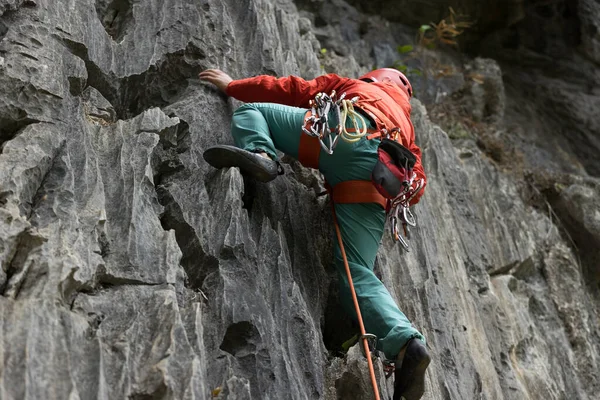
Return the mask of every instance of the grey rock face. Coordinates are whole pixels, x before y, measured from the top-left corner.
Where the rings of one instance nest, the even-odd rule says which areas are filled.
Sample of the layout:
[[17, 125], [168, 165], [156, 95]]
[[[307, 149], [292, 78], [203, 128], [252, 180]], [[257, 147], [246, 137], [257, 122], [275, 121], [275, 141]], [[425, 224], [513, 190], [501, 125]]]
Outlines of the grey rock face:
[[492, 60], [477, 58], [471, 63], [466, 65], [465, 69], [469, 78], [471, 104], [469, 106], [470, 112], [474, 121], [479, 122], [485, 120], [494, 123], [501, 122], [504, 117], [505, 103], [506, 102], [501, 70], [497, 63]]
[[584, 52], [592, 59], [597, 62], [600, 61], [600, 48], [599, 17], [600, 9], [598, 8], [597, 3], [588, 0], [582, 2], [579, 11], [578, 16], [582, 22], [582, 26], [581, 39]]
[[[237, 78], [263, 73], [311, 78], [327, 70], [355, 76], [391, 59], [396, 47], [406, 43], [413, 31], [382, 19], [368, 19], [346, 2], [304, 2], [278, 1], [12, 1], [0, 0], [0, 393], [1, 399], [146, 399], [365, 399], [372, 395], [366, 364], [357, 345], [340, 357], [340, 344], [357, 333], [335, 300], [335, 272], [332, 267], [332, 219], [319, 176], [284, 157], [286, 174], [269, 184], [253, 183], [234, 168], [216, 171], [203, 162], [202, 151], [216, 143], [231, 143], [228, 122], [236, 104], [196, 78], [198, 72], [209, 67], [222, 68]], [[598, 268], [598, 180], [584, 175], [596, 165], [585, 145], [593, 142], [597, 119], [591, 112], [599, 94], [592, 89], [578, 97], [568, 92], [583, 85], [581, 79], [553, 79], [534, 95], [555, 94], [547, 109], [518, 91], [532, 86], [515, 84], [532, 77], [545, 84], [551, 79], [536, 69], [500, 66], [491, 59], [475, 59], [465, 68], [455, 56], [444, 56], [457, 70], [444, 83], [428, 78], [420, 82], [423, 101], [434, 103], [463, 92], [471, 117], [502, 131], [504, 120], [524, 121], [511, 140], [524, 143], [530, 168], [567, 165], [566, 161], [581, 160], [564, 183], [539, 189], [540, 202], [532, 201], [522, 176], [500, 167], [478, 148], [473, 131], [453, 142], [441, 128], [430, 121], [423, 103], [415, 99], [412, 114], [429, 179], [426, 195], [415, 210], [420, 228], [414, 229], [410, 253], [404, 253], [385, 235], [376, 269], [404, 312], [425, 335], [433, 360], [427, 374], [426, 399], [593, 399], [597, 395], [600, 365]], [[547, 128], [546, 114], [568, 104], [569, 117], [555, 127], [573, 125], [577, 135], [563, 139]], [[587, 79], [596, 76], [598, 68], [574, 55], [557, 63], [562, 70], [579, 71]], [[393, 379], [385, 380], [381, 362], [374, 362], [383, 399], [392, 395]], [[505, 93], [502, 76], [508, 70], [514, 78]], [[592, 49], [595, 37], [586, 33], [586, 49]]]

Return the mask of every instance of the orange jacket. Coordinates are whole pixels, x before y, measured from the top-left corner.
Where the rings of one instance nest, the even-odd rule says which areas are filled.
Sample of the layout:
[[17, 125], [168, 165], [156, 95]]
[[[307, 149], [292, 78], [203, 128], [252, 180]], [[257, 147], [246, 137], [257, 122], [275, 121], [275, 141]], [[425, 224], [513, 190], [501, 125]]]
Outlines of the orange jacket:
[[[335, 74], [328, 74], [309, 81], [293, 76], [278, 78], [265, 75], [233, 81], [227, 86], [226, 93], [239, 100], [246, 102], [269, 102], [304, 108], [309, 108], [309, 101], [320, 92], [330, 93], [334, 90], [340, 95], [345, 92], [347, 100], [359, 95], [356, 105], [368, 113], [377, 124], [377, 128], [390, 130], [395, 127], [401, 128], [399, 140], [401, 144], [410, 149], [415, 155], [417, 160], [414, 168], [417, 178], [427, 180], [421, 164], [421, 150], [415, 143], [414, 128], [410, 119], [411, 107], [407, 95], [394, 84], [381, 82], [370, 83], [354, 79], [341, 77]], [[423, 193], [423, 189], [410, 203], [416, 204]]]

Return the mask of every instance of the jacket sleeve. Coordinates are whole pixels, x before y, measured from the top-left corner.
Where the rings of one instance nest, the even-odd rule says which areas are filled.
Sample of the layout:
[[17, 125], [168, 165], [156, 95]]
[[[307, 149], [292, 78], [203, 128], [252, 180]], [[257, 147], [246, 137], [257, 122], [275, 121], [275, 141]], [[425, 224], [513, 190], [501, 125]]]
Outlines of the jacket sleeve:
[[410, 123], [411, 127], [411, 134], [409, 142], [410, 143], [409, 148], [416, 157], [416, 162], [413, 168], [413, 172], [417, 175], [415, 181], [424, 180], [424, 186], [422, 190], [410, 201], [410, 206], [417, 204], [424, 193], [425, 187], [427, 183], [427, 178], [424, 171], [421, 161], [421, 149], [416, 145], [415, 141], [414, 128], [411, 121]]
[[335, 74], [322, 75], [310, 81], [307, 81], [299, 77], [293, 76], [278, 78], [266, 75], [232, 81], [227, 87], [226, 92], [229, 95], [239, 100], [246, 102], [269, 102], [282, 104], [292, 106], [308, 108], [308, 102], [316, 96], [320, 92], [324, 92], [329, 93], [350, 78], [343, 78]]

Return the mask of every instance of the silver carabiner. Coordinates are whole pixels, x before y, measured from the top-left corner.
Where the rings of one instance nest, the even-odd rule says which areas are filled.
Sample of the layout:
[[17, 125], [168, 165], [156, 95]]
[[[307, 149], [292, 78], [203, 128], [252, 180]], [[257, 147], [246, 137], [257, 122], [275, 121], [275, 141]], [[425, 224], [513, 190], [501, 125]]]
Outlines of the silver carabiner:
[[363, 335], [361, 335], [359, 341], [361, 350], [363, 357], [367, 358], [366, 357], [366, 350], [364, 347], [364, 339], [366, 339], [369, 350], [372, 360], [375, 360], [377, 357], [376, 353], [377, 351], [377, 346], [378, 338], [377, 336], [373, 334], [366, 333]]
[[339, 141], [340, 135], [335, 135], [335, 139], [334, 137], [331, 148], [332, 152], [333, 152], [333, 151], [337, 145]]
[[324, 142], [321, 138], [319, 138], [319, 142], [322, 148], [327, 154], [331, 155], [333, 152], [334, 151], [329, 149], [329, 148]]
[[416, 220], [414, 216], [410, 210], [409, 207], [404, 206], [402, 212], [403, 222], [412, 227], [416, 227]]
[[401, 236], [403, 235], [397, 235], [397, 241], [400, 242], [401, 245], [406, 252], [410, 252], [409, 246], [407, 241]]
[[423, 189], [424, 185], [424, 179], [420, 179], [417, 183], [415, 189], [410, 194], [406, 200], [406, 203], [409, 204], [412, 199]]
[[[392, 208], [390, 219], [391, 227], [391, 233], [394, 240], [400, 243], [402, 247], [406, 252], [410, 252], [408, 242], [404, 239], [403, 235], [399, 231], [398, 216], [399, 212], [399, 208], [402, 205], [397, 205]], [[408, 239], [410, 234], [407, 224], [403, 221], [402, 222], [404, 233]]]

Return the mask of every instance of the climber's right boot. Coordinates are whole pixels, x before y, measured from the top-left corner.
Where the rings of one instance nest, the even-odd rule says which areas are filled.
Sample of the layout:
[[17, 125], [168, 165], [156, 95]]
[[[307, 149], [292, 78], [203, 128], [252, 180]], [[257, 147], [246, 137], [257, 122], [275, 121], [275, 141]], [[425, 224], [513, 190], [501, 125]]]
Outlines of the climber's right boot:
[[425, 387], [425, 373], [431, 359], [426, 348], [424, 343], [418, 339], [411, 339], [406, 346], [401, 352], [396, 362], [394, 393], [393, 400], [418, 400], [422, 397]]
[[248, 175], [261, 182], [269, 182], [283, 172], [276, 161], [262, 156], [257, 153], [251, 152], [234, 146], [226, 145], [218, 145], [209, 148], [203, 154], [204, 159], [211, 165], [216, 168], [238, 167], [242, 173]]

